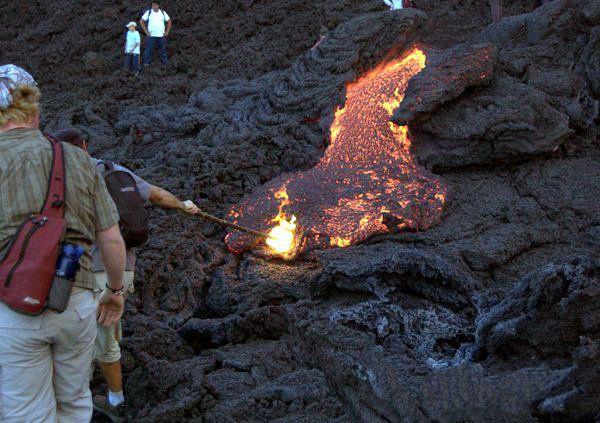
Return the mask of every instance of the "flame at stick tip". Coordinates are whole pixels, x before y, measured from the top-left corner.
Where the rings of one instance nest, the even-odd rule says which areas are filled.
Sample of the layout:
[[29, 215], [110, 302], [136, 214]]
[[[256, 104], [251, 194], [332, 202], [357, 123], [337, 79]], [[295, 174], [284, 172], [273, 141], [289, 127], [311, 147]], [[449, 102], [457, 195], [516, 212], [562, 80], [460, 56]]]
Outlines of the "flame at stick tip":
[[270, 221], [277, 224], [268, 233], [268, 237], [266, 241], [267, 246], [276, 254], [286, 258], [294, 255], [296, 246], [296, 237], [297, 227], [296, 222], [297, 218], [293, 214], [290, 220], [287, 219], [286, 214], [283, 208], [290, 203], [288, 194], [285, 186], [274, 193], [274, 198], [280, 201], [277, 216]]
[[279, 222], [278, 226], [276, 226], [269, 231], [266, 243], [275, 253], [282, 255], [288, 255], [294, 252], [297, 225], [296, 224], [296, 216], [294, 216], [288, 221], [283, 214], [283, 216], [277, 216], [276, 218]]

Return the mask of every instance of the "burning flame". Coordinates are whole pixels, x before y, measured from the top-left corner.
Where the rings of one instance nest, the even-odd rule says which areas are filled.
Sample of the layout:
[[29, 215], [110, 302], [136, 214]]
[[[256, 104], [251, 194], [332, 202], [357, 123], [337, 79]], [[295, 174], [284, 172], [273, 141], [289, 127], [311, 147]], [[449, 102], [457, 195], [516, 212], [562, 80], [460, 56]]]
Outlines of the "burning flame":
[[[347, 247], [363, 241], [371, 235], [404, 229], [426, 229], [438, 221], [446, 200], [446, 187], [443, 182], [418, 164], [411, 152], [408, 128], [389, 122], [394, 110], [401, 104], [409, 80], [426, 66], [426, 55], [416, 47], [408, 55], [377, 67], [346, 87], [346, 100], [344, 106], [337, 108], [330, 130], [330, 145], [317, 165], [309, 170], [279, 176], [256, 190], [230, 212], [238, 223], [253, 226], [272, 227], [267, 244], [273, 254], [296, 254], [298, 249], [304, 251], [314, 248]], [[238, 232], [231, 232], [225, 240], [231, 251], [241, 252], [251, 247], [253, 240]], [[298, 235], [295, 216], [287, 218], [286, 211], [291, 215], [291, 208], [302, 221], [302, 236]]]
[[293, 250], [297, 226], [296, 223], [296, 217], [293, 215], [289, 222], [285, 217], [282, 217], [278, 225], [269, 231], [266, 243], [273, 251], [275, 253], [279, 255], [287, 255], [292, 254]]
[[286, 258], [294, 254], [297, 227], [296, 222], [297, 218], [293, 214], [289, 222], [283, 209], [290, 203], [288, 194], [285, 187], [283, 187], [275, 193], [274, 198], [280, 201], [279, 206], [278, 214], [270, 223], [278, 224], [268, 232], [268, 236], [266, 243], [275, 254]]

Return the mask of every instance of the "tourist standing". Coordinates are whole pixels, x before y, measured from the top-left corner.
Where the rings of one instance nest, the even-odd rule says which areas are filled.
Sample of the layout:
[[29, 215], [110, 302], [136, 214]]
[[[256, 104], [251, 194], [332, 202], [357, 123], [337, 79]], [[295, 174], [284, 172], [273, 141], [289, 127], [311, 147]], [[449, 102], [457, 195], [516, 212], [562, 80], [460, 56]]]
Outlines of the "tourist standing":
[[160, 59], [163, 64], [169, 64], [166, 47], [166, 40], [170, 32], [172, 26], [172, 22], [169, 16], [165, 11], [161, 10], [158, 2], [152, 2], [152, 7], [143, 14], [140, 23], [142, 29], [147, 36], [143, 62], [144, 66], [148, 66], [152, 61], [152, 56], [154, 45], [158, 47]]
[[392, 10], [399, 10], [404, 8], [403, 0], [384, 0], [384, 3], [391, 8], [389, 9]]
[[[94, 408], [114, 421], [119, 421], [126, 417], [125, 397], [123, 391], [120, 342], [122, 330], [120, 320], [116, 329], [99, 326], [95, 350], [95, 359], [99, 364], [107, 385], [107, 394], [94, 396]], [[114, 198], [119, 210], [125, 209], [131, 214], [145, 215], [145, 210], [136, 211], [135, 202], [143, 207], [143, 203], [149, 202], [164, 209], [171, 209], [194, 215], [201, 210], [190, 200], [182, 202], [175, 195], [164, 189], [150, 184], [128, 169], [117, 164], [92, 158], [97, 168], [98, 172], [106, 177], [110, 174], [120, 173], [119, 181], [124, 175], [129, 185], [116, 191], [130, 191], [129, 197], [137, 197], [140, 201], [133, 201], [127, 197]], [[61, 141], [70, 143], [88, 153], [88, 142], [81, 131], [74, 128], [57, 131], [54, 136]], [[136, 259], [136, 247], [127, 248], [127, 256], [124, 280], [125, 295], [133, 292], [134, 288], [133, 284]], [[107, 270], [97, 246], [94, 245], [91, 250], [93, 261], [92, 269], [99, 285], [104, 285], [107, 278]], [[121, 219], [121, 226], [124, 230], [129, 225]], [[124, 235], [126, 243], [129, 241], [125, 230]], [[115, 192], [114, 187], [108, 189], [111, 193]], [[105, 290], [104, 295], [108, 295], [109, 290]], [[141, 221], [148, 221], [142, 216]]]
[[[51, 207], [64, 207], [64, 218], [66, 222], [65, 243], [84, 248], [87, 252], [81, 257], [66, 309], [62, 313], [46, 310], [35, 316], [19, 313], [0, 302], [0, 422], [89, 422], [92, 417], [92, 399], [89, 387], [89, 379], [97, 327], [96, 318], [106, 326], [112, 326], [119, 321], [123, 311], [122, 281], [125, 264], [125, 245], [119, 230], [117, 209], [91, 159], [82, 151], [70, 145], [62, 145], [65, 166], [64, 170], [65, 198]], [[55, 155], [52, 144], [39, 131], [39, 104], [40, 92], [34, 79], [25, 70], [13, 65], [0, 66], [0, 188], [0, 258], [12, 248], [11, 243], [28, 217], [39, 213], [46, 201], [50, 171]], [[99, 246], [108, 274], [107, 286], [113, 291], [99, 308], [98, 286], [91, 269], [92, 259], [89, 250], [95, 239]], [[25, 297], [31, 301], [36, 298]]]
[[495, 23], [499, 22], [502, 18], [503, 13], [502, 6], [502, 0], [489, 0], [490, 5], [492, 22]]
[[139, 74], [140, 68], [140, 52], [141, 38], [139, 33], [136, 28], [137, 28], [137, 24], [132, 21], [127, 26], [128, 30], [126, 36], [125, 52], [126, 56], [125, 64], [125, 68], [130, 71], [134, 73], [135, 77]]

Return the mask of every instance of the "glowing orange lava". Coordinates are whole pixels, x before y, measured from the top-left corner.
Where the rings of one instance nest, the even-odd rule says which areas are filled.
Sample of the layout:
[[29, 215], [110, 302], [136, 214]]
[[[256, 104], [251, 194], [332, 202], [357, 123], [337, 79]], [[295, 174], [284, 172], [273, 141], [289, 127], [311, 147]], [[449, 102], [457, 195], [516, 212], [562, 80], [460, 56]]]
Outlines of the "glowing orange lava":
[[[407, 127], [397, 126], [389, 121], [401, 101], [409, 80], [425, 67], [426, 57], [421, 50], [415, 49], [405, 57], [379, 66], [347, 86], [345, 106], [337, 110], [330, 131], [331, 144], [318, 164], [310, 170], [283, 175], [258, 188], [231, 211], [230, 215], [237, 223], [267, 230], [274, 223], [281, 223], [285, 216], [297, 215], [297, 222], [303, 229], [302, 239], [296, 248], [302, 251], [335, 246], [346, 247], [365, 240], [372, 235], [405, 229], [418, 230], [427, 229], [439, 220], [446, 199], [446, 188], [443, 182], [418, 164], [411, 153]], [[235, 252], [241, 252], [251, 247], [255, 239], [239, 232], [232, 232], [225, 238], [229, 249]]]

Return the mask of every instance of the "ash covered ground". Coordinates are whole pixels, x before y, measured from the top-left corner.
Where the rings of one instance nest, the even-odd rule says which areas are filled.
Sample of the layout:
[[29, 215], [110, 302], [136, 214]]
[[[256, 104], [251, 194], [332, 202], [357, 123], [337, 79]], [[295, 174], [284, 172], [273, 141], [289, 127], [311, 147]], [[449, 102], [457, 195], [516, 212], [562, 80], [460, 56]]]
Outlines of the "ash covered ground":
[[[140, 255], [135, 294], [128, 301], [124, 332], [124, 366], [130, 418], [136, 421], [276, 421], [285, 422], [508, 421], [592, 421], [600, 419], [600, 179], [597, 106], [600, 99], [600, 0], [554, 0], [539, 8], [535, 1], [511, 1], [503, 21], [490, 27], [487, 6], [484, 1], [414, 1], [419, 9], [388, 13], [380, 1], [232, 1], [201, 5], [194, 1], [172, 0], [164, 6], [174, 19], [170, 68], [153, 68], [137, 81], [118, 69], [122, 26], [144, 8], [123, 3], [54, 1], [2, 5], [8, 26], [0, 35], [1, 60], [26, 66], [38, 78], [44, 94], [44, 129], [76, 125], [90, 132], [98, 156], [119, 161], [183, 197], [198, 198], [203, 209], [222, 216], [245, 196], [282, 173], [308, 169], [323, 155], [335, 108], [344, 102], [344, 87], [385, 58], [392, 48], [399, 54], [418, 43], [428, 55], [428, 67], [411, 80], [393, 121], [409, 125], [414, 156], [448, 185], [449, 198], [439, 224], [426, 231], [378, 235], [355, 247], [313, 251], [288, 264], [247, 253], [239, 257], [227, 252], [221, 227], [154, 210], [151, 240]], [[327, 40], [311, 52], [322, 25], [330, 30]]]

